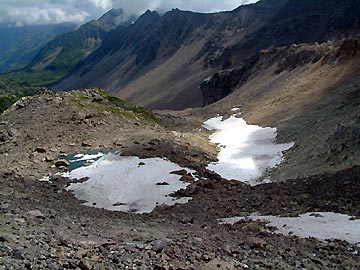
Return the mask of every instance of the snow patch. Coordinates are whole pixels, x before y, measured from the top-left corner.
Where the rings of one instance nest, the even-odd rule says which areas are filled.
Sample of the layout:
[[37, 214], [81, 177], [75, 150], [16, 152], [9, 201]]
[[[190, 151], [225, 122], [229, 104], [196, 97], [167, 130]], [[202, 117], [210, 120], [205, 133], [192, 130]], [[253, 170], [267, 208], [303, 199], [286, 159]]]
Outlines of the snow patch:
[[91, 162], [92, 161], [100, 158], [105, 156], [105, 154], [101, 152], [94, 154], [78, 154], [74, 156], [75, 159], [68, 160], [71, 162], [87, 161]]
[[255, 125], [248, 125], [245, 120], [234, 115], [224, 121], [222, 116], [209, 119], [202, 125], [207, 129], [216, 131], [209, 137], [212, 142], [219, 145], [220, 149], [218, 156], [218, 162], [213, 162], [208, 165], [208, 169], [213, 171], [225, 178], [239, 180], [251, 185], [257, 185], [265, 182], [259, 183], [258, 179], [262, 176], [267, 168], [273, 168], [283, 160], [283, 156], [282, 152], [291, 148], [295, 143], [281, 144], [275, 144], [277, 133], [276, 128], [265, 127], [265, 128]]
[[52, 182], [50, 180], [50, 176], [45, 176], [40, 179], [37, 181], [46, 182]]
[[[141, 159], [137, 157], [123, 157], [118, 155], [114, 155], [99, 160], [92, 165], [78, 168], [63, 175], [72, 179], [80, 179], [86, 177], [90, 179], [82, 183], [73, 183], [66, 189], [73, 191], [77, 199], [86, 201], [85, 205], [116, 211], [127, 211], [139, 213], [146, 213], [150, 212], [158, 205], [172, 205], [176, 203], [186, 203], [190, 198], [184, 198], [178, 199], [167, 196], [170, 194], [182, 188], [186, 188], [188, 184], [179, 180], [181, 176], [172, 174], [170, 172], [183, 169], [182, 167], [165, 159], [159, 158], [155, 158]], [[189, 173], [195, 173], [189, 169], [185, 168]], [[158, 183], [166, 183], [166, 185]]]
[[[360, 220], [353, 220], [352, 217], [347, 215], [329, 212], [313, 212], [300, 215], [299, 217], [289, 217], [267, 216], [262, 216], [254, 214], [248, 217], [253, 220], [261, 220], [269, 222], [268, 226], [272, 226], [277, 228], [276, 233], [280, 233], [286, 235], [293, 234], [302, 238], [313, 237], [320, 240], [335, 239], [343, 240], [353, 244], [360, 243]], [[245, 219], [245, 217], [235, 217], [231, 218], [226, 218], [218, 220], [220, 224], [235, 224], [235, 223]]]

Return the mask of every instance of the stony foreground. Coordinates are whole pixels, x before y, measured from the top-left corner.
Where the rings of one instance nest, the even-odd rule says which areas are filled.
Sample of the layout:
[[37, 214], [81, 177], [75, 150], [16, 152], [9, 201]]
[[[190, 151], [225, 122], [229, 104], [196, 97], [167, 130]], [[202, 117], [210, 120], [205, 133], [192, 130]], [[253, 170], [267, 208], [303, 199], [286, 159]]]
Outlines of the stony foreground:
[[[217, 224], [220, 217], [247, 216], [252, 213], [292, 216], [312, 211], [320, 212], [331, 211], [360, 217], [360, 168], [356, 167], [332, 174], [323, 174], [285, 182], [260, 185], [252, 187], [236, 181], [227, 181], [205, 170], [205, 164], [215, 159], [216, 148], [207, 141], [208, 134], [204, 131], [200, 132], [198, 123], [170, 115], [155, 115], [112, 99], [100, 92], [91, 90], [84, 92], [49, 94], [23, 101], [0, 117], [1, 144], [0, 191], [0, 269], [205, 269], [360, 269], [360, 247], [340, 241], [319, 241], [315, 239], [302, 239], [291, 235], [285, 236], [272, 233], [264, 223], [247, 219], [232, 226]], [[171, 206], [158, 206], [152, 214], [138, 215], [130, 213], [113, 212], [84, 206], [69, 192], [64, 189], [70, 184], [68, 179], [53, 175], [62, 169], [55, 166], [61, 156], [91, 149], [108, 149], [121, 152], [125, 155], [136, 155], [144, 157], [164, 156], [181, 165], [196, 169], [203, 179], [189, 185], [186, 190], [181, 190], [173, 196], [193, 196], [188, 204]], [[52, 182], [41, 182], [35, 179], [48, 174], [52, 176]], [[95, 106], [95, 112], [90, 109]]]
[[[217, 225], [217, 218], [241, 215], [256, 211], [266, 214], [294, 214], [310, 211], [340, 211], [359, 216], [359, 186], [358, 168], [334, 176], [307, 179], [299, 190], [294, 182], [251, 187], [236, 183], [211, 180], [199, 182], [193, 189], [194, 200], [188, 204], [171, 207], [160, 207], [154, 213], [147, 215], [139, 215], [108, 211], [82, 206], [72, 195], [64, 190], [67, 180], [60, 178], [54, 183], [45, 183], [17, 177], [11, 175], [3, 175], [1, 180], [1, 205], [0, 226], [1, 256], [0, 261], [1, 269], [358, 269], [360, 259], [358, 253], [360, 248], [340, 241], [321, 242], [315, 239], [301, 239], [294, 236], [285, 236], [274, 234], [265, 230], [265, 224], [248, 220], [233, 225]], [[339, 189], [336, 183], [345, 177], [348, 188]]]

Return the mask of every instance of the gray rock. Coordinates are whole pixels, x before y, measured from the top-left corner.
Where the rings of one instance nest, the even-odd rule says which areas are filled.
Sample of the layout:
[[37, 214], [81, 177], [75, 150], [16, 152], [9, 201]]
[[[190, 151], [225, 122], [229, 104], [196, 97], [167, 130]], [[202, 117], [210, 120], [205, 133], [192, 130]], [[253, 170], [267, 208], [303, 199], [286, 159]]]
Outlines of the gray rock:
[[60, 269], [58, 265], [57, 267], [57, 265], [53, 263], [49, 263], [47, 266], [48, 269], [52, 270], [56, 270]]
[[85, 142], [82, 142], [82, 146], [85, 147], [90, 147], [93, 145], [91, 143], [87, 142], [83, 141]]
[[112, 260], [115, 264], [119, 264], [120, 262], [120, 260], [115, 254], [112, 259]]
[[106, 239], [112, 239], [113, 237], [113, 236], [106, 232], [101, 232], [100, 231], [99, 236]]
[[23, 98], [18, 101], [13, 105], [16, 109], [20, 109], [25, 107], [24, 99]]
[[257, 249], [266, 249], [267, 243], [265, 240], [257, 237], [251, 237], [248, 241], [248, 243], [252, 248]]
[[1, 132], [0, 135], [0, 142], [6, 142], [10, 140], [11, 138], [8, 134], [7, 132]]
[[37, 147], [35, 150], [35, 152], [40, 153], [46, 153], [47, 152], [45, 148], [41, 147]]
[[30, 219], [34, 219], [38, 218], [41, 219], [45, 219], [45, 216], [41, 211], [37, 210], [30, 210], [32, 211], [28, 211], [27, 214]]
[[4, 242], [3, 243], [7, 242], [11, 242], [11, 239], [9, 237], [5, 236], [0, 236], [0, 242]]
[[91, 269], [91, 265], [88, 263], [90, 262], [84, 261], [83, 260], [79, 262], [78, 267], [82, 270], [87, 270]]
[[156, 252], [160, 252], [167, 249], [167, 244], [165, 242], [158, 240], [156, 240], [151, 243], [152, 245], [153, 250]]
[[58, 167], [66, 167], [70, 165], [70, 162], [66, 160], [58, 160], [55, 162], [55, 166]]
[[160, 186], [171, 185], [167, 182], [160, 182], [156, 183], [156, 185]]
[[12, 257], [15, 259], [22, 260], [20, 259], [24, 259], [24, 252], [19, 250], [14, 250], [13, 253]]
[[16, 129], [10, 128], [12, 129], [7, 130], [8, 135], [11, 137], [13, 137], [17, 136], [18, 132]]
[[231, 270], [235, 269], [235, 267], [233, 263], [227, 262], [217, 259], [214, 259], [207, 263], [206, 266], [202, 269], [207, 270], [213, 270], [218, 269], [227, 270]]
[[180, 170], [170, 172], [170, 174], [181, 175], [182, 176], [187, 174], [187, 171], [184, 169]]
[[145, 249], [146, 245], [143, 243], [136, 243], [135, 246], [137, 249], [141, 250]]
[[9, 204], [1, 204], [0, 207], [0, 211], [7, 211], [9, 208]]

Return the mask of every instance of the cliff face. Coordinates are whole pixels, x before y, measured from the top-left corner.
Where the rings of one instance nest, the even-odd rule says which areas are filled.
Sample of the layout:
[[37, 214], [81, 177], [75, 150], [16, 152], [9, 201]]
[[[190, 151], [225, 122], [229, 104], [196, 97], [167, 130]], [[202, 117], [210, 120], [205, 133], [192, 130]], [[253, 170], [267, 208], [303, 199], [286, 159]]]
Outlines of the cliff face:
[[205, 80], [201, 83], [200, 87], [203, 97], [203, 106], [211, 104], [225, 97], [230, 94], [232, 90], [238, 83], [240, 79], [240, 69], [233, 69], [231, 70], [224, 70], [217, 73], [212, 76], [212, 77]]
[[[203, 106], [209, 105], [222, 99], [231, 93], [235, 88], [239, 87], [248, 80], [250, 76], [254, 76], [254, 74], [263, 72], [272, 67], [274, 67], [273, 76], [279, 74], [285, 71], [290, 71], [303, 66], [309, 63], [314, 63], [314, 64], [324, 57], [330, 57], [331, 45], [308, 45], [298, 46], [292, 45], [290, 46], [276, 48], [269, 50], [264, 50], [249, 58], [242, 63], [241, 67], [221, 71], [216, 73], [211, 77], [203, 81], [200, 87], [203, 97]], [[354, 43], [351, 40], [345, 40], [337, 51], [338, 54], [343, 51], [342, 46], [349, 47], [349, 51], [353, 50]]]

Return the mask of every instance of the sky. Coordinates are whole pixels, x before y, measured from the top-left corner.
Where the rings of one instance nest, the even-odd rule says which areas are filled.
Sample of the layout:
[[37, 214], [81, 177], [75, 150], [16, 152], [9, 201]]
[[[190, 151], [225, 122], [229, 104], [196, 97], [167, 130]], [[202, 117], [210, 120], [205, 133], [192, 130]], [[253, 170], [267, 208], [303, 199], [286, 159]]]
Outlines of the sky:
[[257, 0], [164, 0], [0, 0], [0, 23], [19, 26], [26, 25], [54, 24], [68, 22], [80, 24], [99, 17], [112, 8], [122, 8], [126, 13], [140, 15], [148, 9], [163, 12], [175, 8], [200, 12], [211, 12], [227, 10], [231, 10], [241, 5], [257, 2]]

